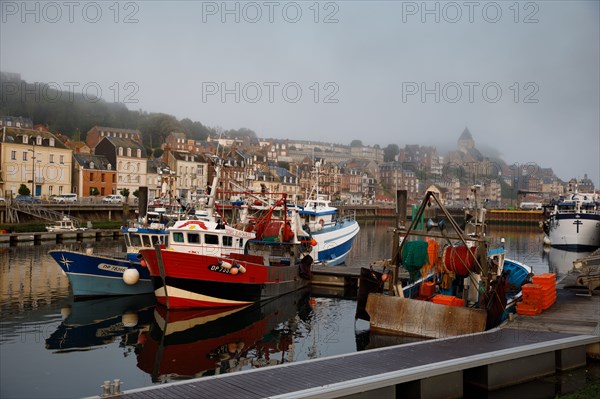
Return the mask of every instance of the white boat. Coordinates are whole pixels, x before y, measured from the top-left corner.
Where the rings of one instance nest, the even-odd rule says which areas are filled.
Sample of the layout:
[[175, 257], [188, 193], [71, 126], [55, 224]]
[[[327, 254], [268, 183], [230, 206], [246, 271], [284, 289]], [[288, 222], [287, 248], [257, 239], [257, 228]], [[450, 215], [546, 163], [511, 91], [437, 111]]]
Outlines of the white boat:
[[336, 207], [331, 206], [330, 201], [327, 197], [319, 193], [319, 174], [320, 162], [316, 162], [314, 171], [315, 181], [313, 188], [298, 213], [301, 218], [303, 230], [311, 235], [313, 242], [313, 247], [309, 254], [316, 264], [337, 265], [344, 263], [352, 247], [353, 242], [360, 229], [359, 225], [353, 216], [341, 216]]
[[600, 247], [600, 199], [597, 193], [572, 193], [565, 199], [558, 202], [553, 205], [544, 224], [544, 229], [550, 241], [550, 245], [557, 248], [581, 251], [588, 251]]
[[70, 232], [85, 231], [86, 228], [79, 227], [75, 224], [73, 220], [67, 216], [64, 216], [62, 220], [56, 221], [54, 225], [47, 225], [45, 229], [49, 232]]

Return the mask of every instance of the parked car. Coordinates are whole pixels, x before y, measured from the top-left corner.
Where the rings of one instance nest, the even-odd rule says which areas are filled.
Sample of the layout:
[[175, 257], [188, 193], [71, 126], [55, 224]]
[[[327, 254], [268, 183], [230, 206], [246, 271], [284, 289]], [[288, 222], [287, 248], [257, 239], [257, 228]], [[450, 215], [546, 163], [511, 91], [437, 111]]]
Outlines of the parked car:
[[77, 194], [71, 193], [69, 194], [62, 194], [54, 196], [53, 196], [52, 200], [53, 202], [62, 203], [73, 203], [77, 202], [78, 198]]
[[119, 204], [123, 203], [123, 196], [118, 194], [112, 194], [114, 195], [109, 195], [102, 198], [102, 202], [105, 203], [115, 204]]
[[30, 203], [42, 203], [42, 201], [40, 199], [33, 197], [29, 195], [18, 195], [15, 197], [15, 201], [18, 201]]

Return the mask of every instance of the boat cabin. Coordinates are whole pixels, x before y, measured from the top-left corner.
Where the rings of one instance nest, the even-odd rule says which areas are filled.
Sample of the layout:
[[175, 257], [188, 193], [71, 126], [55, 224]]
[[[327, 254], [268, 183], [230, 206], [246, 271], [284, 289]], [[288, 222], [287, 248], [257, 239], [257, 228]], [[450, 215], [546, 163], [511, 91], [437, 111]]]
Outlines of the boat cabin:
[[167, 245], [167, 239], [168, 235], [163, 224], [157, 223], [151, 223], [149, 228], [139, 228], [135, 227], [125, 228], [123, 230], [124, 237], [127, 250], [127, 255], [128, 259], [138, 261], [137, 256], [140, 250], [143, 249], [154, 248], [155, 244], [163, 245]]
[[320, 196], [319, 198], [306, 200], [303, 208], [298, 212], [301, 216], [303, 225], [308, 227], [309, 231], [319, 231], [331, 226], [335, 225], [336, 221], [337, 208], [330, 206], [330, 201]]
[[200, 220], [177, 221], [174, 226], [168, 229], [169, 237], [169, 248], [175, 251], [191, 253], [212, 256], [222, 256], [234, 253], [244, 254], [247, 241], [255, 238], [255, 234], [233, 228], [220, 222], [215, 222]]

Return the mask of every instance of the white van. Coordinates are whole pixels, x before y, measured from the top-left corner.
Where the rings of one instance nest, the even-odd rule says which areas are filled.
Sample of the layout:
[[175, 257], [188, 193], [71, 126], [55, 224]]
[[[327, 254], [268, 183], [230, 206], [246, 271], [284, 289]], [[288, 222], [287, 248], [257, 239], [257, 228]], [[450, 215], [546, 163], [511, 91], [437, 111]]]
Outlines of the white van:
[[118, 194], [114, 194], [112, 195], [108, 195], [101, 199], [103, 203], [119, 204], [123, 202], [123, 196], [122, 196]]
[[61, 194], [54, 197], [53, 196], [53, 201], [59, 203], [76, 203], [78, 199], [78, 198], [77, 194], [73, 193], [69, 193], [71, 194]]

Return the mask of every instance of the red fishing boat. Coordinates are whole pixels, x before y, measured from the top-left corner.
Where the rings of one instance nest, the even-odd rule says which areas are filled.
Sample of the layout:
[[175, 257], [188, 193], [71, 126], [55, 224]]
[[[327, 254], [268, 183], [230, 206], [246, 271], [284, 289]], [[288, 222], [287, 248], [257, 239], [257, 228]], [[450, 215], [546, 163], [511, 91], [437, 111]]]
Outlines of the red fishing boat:
[[[311, 242], [308, 236], [301, 236], [302, 229], [297, 218], [285, 211], [283, 220], [272, 220], [270, 211], [261, 219], [251, 225], [231, 227], [222, 222], [187, 220], [167, 229], [169, 234], [169, 246], [140, 251], [150, 272], [154, 286], [157, 301], [169, 308], [211, 308], [241, 306], [280, 296], [299, 289], [309, 284], [312, 259], [309, 255]], [[285, 195], [274, 207], [285, 205]]]

